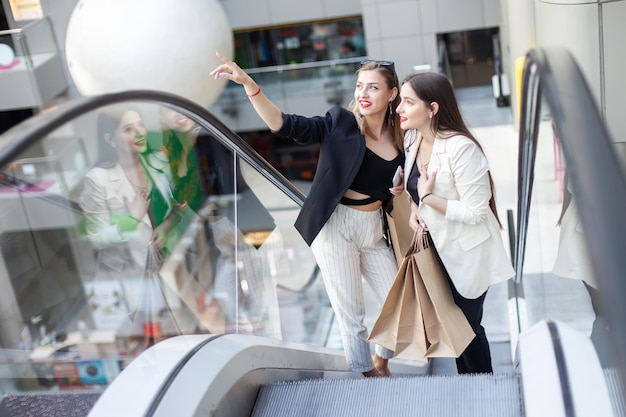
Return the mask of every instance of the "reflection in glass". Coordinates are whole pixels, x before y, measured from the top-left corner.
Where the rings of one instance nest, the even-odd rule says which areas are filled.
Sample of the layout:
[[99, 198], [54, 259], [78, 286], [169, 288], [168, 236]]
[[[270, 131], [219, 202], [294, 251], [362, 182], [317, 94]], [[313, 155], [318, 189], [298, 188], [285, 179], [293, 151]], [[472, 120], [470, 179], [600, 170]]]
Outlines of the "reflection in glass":
[[572, 327], [590, 336], [603, 366], [609, 366], [609, 355], [607, 351], [606, 326], [598, 301], [597, 281], [591, 268], [584, 234], [577, 213], [576, 197], [568, 180], [560, 139], [557, 135], [548, 110], [543, 102], [544, 106], [539, 128], [533, 186], [532, 202], [530, 210], [523, 279], [524, 291], [526, 296], [529, 326], [541, 320], [555, 320], [566, 323]]
[[123, 334], [128, 340], [128, 351], [134, 355], [164, 335], [178, 335], [185, 326], [189, 332], [196, 329], [193, 324], [184, 326], [164, 313], [170, 310], [158, 272], [162, 257], [167, 257], [176, 239], [174, 232], [181, 216], [179, 204], [173, 199], [168, 161], [163, 153], [148, 147], [148, 133], [142, 116], [137, 109], [131, 108], [118, 109], [118, 114], [100, 113], [97, 120], [99, 147], [98, 163], [86, 173], [80, 202], [85, 214], [85, 237], [97, 250], [97, 270], [92, 282], [84, 283], [96, 328], [103, 329], [115, 329], [118, 335]]
[[[192, 117], [166, 105], [135, 102], [104, 107], [81, 115], [32, 145], [10, 164], [2, 167], [0, 175], [0, 201], [6, 214], [0, 218], [0, 285], [4, 315], [0, 321], [2, 350], [10, 377], [4, 379], [7, 390], [56, 389], [103, 389], [146, 347], [177, 334], [239, 332], [323, 346], [333, 317], [321, 280], [316, 280], [316, 264], [310, 250], [292, 225], [300, 207], [265, 177], [221, 142], [221, 135]], [[85, 369], [97, 370], [90, 376], [83, 373]]]
[[558, 223], [560, 227], [558, 249], [552, 273], [558, 276], [581, 281], [589, 295], [592, 308], [595, 315], [590, 336], [603, 367], [611, 366], [611, 356], [608, 346], [610, 331], [607, 320], [603, 312], [597, 280], [591, 267], [583, 230], [579, 217], [573, 193], [565, 171], [562, 202], [563, 204], [560, 218]]

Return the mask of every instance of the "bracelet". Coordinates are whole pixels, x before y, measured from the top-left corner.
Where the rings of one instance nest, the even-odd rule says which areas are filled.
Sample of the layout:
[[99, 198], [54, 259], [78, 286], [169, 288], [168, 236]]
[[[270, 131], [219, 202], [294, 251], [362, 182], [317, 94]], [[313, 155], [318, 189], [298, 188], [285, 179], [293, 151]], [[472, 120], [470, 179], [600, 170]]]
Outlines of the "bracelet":
[[246, 94], [245, 96], [246, 98], [250, 98], [256, 96], [261, 93], [261, 87], [259, 87], [258, 91], [254, 92], [256, 93], [250, 94]]
[[431, 193], [433, 192], [429, 193], [428, 193], [421, 198], [420, 201], [421, 202], [423, 203], [425, 198], [433, 194]]

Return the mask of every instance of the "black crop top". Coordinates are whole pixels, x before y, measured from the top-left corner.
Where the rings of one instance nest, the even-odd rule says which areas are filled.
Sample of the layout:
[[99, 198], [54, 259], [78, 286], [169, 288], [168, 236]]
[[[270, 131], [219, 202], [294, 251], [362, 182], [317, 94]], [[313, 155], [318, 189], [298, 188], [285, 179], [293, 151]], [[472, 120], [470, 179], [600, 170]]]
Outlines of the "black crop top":
[[343, 197], [341, 203], [347, 205], [364, 205], [372, 203], [376, 201], [386, 201], [391, 195], [388, 189], [392, 187], [392, 178], [398, 166], [404, 166], [405, 154], [401, 152], [392, 160], [390, 161], [384, 159], [366, 147], [365, 155], [358, 172], [350, 187], [351, 190], [371, 196], [367, 198], [358, 200]]

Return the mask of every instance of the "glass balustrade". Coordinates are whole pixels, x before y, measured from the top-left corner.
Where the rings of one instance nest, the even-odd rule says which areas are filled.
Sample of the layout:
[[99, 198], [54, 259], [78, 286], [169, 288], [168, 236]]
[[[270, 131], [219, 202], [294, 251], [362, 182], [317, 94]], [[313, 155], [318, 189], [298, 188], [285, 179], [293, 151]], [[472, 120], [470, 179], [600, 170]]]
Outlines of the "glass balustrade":
[[[516, 248], [517, 292], [520, 296], [516, 304], [520, 332], [524, 332], [538, 322], [544, 320], [561, 322], [590, 337], [603, 368], [616, 367], [615, 337], [611, 333], [606, 302], [606, 285], [612, 284], [609, 278], [600, 276], [598, 266], [592, 264], [590, 241], [598, 243], [598, 234], [590, 237], [583, 228], [579, 206], [584, 206], [588, 217], [591, 194], [580, 186], [580, 176], [588, 169], [597, 170], [598, 180], [618, 184], [623, 182], [623, 178], [608, 178], [618, 172], [613, 170], [617, 158], [618, 148], [612, 148], [602, 124], [593, 114], [595, 103], [588, 94], [573, 67], [559, 68], [572, 74], [563, 78], [571, 83], [576, 82], [576, 100], [558, 93], [566, 90], [551, 78], [553, 74], [540, 82], [538, 64], [547, 66], [548, 59], [538, 52], [527, 65], [525, 76], [529, 80], [525, 88], [528, 94], [524, 98], [521, 121], [519, 170], [518, 243]], [[579, 158], [582, 149], [597, 141], [596, 154], [588, 157], [602, 158], [606, 166], [577, 168], [578, 184], [573, 183], [564, 150], [569, 149], [569, 161], [574, 164], [573, 157]], [[581, 137], [586, 131], [577, 127], [575, 119], [578, 112], [588, 117], [593, 137]], [[563, 53], [555, 54], [553, 65], [572, 64]], [[610, 231], [605, 228], [611, 218], [605, 218], [596, 225], [603, 234], [609, 235]], [[616, 266], [620, 260], [607, 258], [606, 262]], [[558, 131], [564, 132], [565, 137], [560, 137]]]
[[[354, 57], [334, 60], [246, 69], [246, 70], [263, 89], [265, 93], [275, 101], [294, 99], [305, 99], [312, 96], [323, 96], [329, 104], [346, 105], [352, 100], [356, 73], [362, 60], [368, 57]], [[215, 108], [227, 109], [247, 101], [240, 86], [231, 83], [225, 90], [214, 105]]]
[[[103, 389], [141, 352], [163, 339], [183, 334], [245, 333], [323, 346], [333, 316], [311, 252], [293, 226], [300, 204], [269, 180], [271, 166], [256, 167], [252, 149], [239, 149], [222, 132], [197, 115], [165, 103], [145, 101], [127, 101], [78, 112], [77, 116], [34, 141], [0, 168], [0, 201], [4, 215], [0, 219], [0, 281], [2, 298], [0, 366], [3, 392], [54, 389]], [[38, 123], [53, 122], [61, 108], [42, 116]]]
[[43, 18], [32, 22], [22, 28], [0, 31], [0, 92], [0, 111], [7, 110], [29, 108], [38, 109], [68, 89], [64, 66], [52, 26], [49, 18]]

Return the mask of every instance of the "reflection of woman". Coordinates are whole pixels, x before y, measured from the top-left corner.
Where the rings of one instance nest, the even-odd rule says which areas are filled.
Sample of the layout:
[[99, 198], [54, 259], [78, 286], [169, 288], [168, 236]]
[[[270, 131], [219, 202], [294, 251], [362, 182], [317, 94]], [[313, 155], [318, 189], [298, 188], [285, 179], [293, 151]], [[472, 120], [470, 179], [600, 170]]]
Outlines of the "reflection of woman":
[[163, 130], [163, 143], [170, 165], [174, 187], [173, 191], [175, 200], [184, 206], [189, 207], [197, 213], [204, 202], [203, 191], [203, 185], [200, 177], [198, 164], [195, 152], [195, 146], [199, 130], [195, 122], [182, 114], [163, 106], [160, 110]]
[[492, 372], [490, 349], [484, 329], [481, 324], [484, 300], [489, 286], [508, 279], [515, 275], [503, 245], [493, 192], [493, 188], [487, 160], [479, 144], [464, 123], [451, 84], [444, 76], [434, 73], [423, 73], [410, 76], [404, 80], [400, 93], [402, 101], [398, 108], [402, 128], [407, 130], [404, 141], [406, 150], [405, 175], [406, 189], [412, 197], [410, 225], [415, 229], [420, 226], [428, 230], [448, 275], [455, 302], [464, 313], [477, 336], [456, 361], [458, 373], [473, 373]]
[[591, 267], [585, 241], [584, 232], [578, 215], [578, 211], [573, 197], [569, 183], [566, 178], [563, 196], [563, 203], [561, 215], [558, 224], [560, 225], [559, 244], [555, 261], [552, 272], [558, 276], [582, 281], [590, 297], [591, 304], [596, 316], [592, 326], [591, 338], [595, 346], [599, 358], [604, 367], [611, 365], [609, 361], [610, 355], [607, 350], [606, 344], [609, 339], [609, 332], [608, 323], [603, 314], [601, 300], [597, 281]]
[[[267, 248], [267, 241], [258, 249], [247, 243], [242, 232], [238, 230], [228, 217], [219, 213], [215, 205], [208, 217], [212, 241], [219, 253], [216, 263], [212, 294], [225, 316], [226, 332], [251, 333], [268, 336], [280, 337], [280, 329], [276, 328], [278, 312], [275, 283], [269, 271]], [[194, 213], [200, 212], [205, 202], [204, 177], [201, 173], [195, 149], [199, 130], [195, 122], [184, 115], [170, 108], [162, 107], [160, 111], [164, 146], [169, 162], [174, 184], [173, 195], [181, 205], [181, 222], [177, 224], [180, 236], [193, 219]], [[217, 168], [216, 159], [228, 160], [226, 156], [207, 155], [216, 153], [214, 148], [202, 156], [213, 159], [212, 168]], [[237, 267], [237, 262], [245, 264], [244, 268]], [[205, 137], [204, 140], [215, 141], [215, 139]], [[238, 286], [237, 277], [242, 284]]]
[[149, 242], [162, 249], [166, 238], [166, 230], [171, 220], [174, 207], [171, 191], [171, 180], [167, 160], [160, 152], [147, 152], [147, 131], [143, 124], [143, 120], [139, 113], [131, 109], [124, 112], [118, 120], [114, 120], [104, 114], [100, 115], [98, 121], [99, 149], [99, 163], [86, 174], [80, 202], [86, 216], [86, 235], [99, 251], [100, 266], [115, 272], [121, 272], [131, 270], [144, 270]]
[[163, 150], [167, 159], [172, 177], [172, 192], [174, 200], [179, 204], [178, 209], [179, 218], [174, 227], [169, 230], [167, 244], [168, 251], [173, 251], [175, 246], [190, 225], [202, 207], [205, 198], [203, 184], [199, 170], [198, 160], [196, 156], [195, 146], [198, 136], [199, 129], [194, 121], [168, 107], [161, 107], [160, 112], [163, 140]]
[[560, 227], [559, 246], [553, 270], [554, 274], [564, 277], [581, 280], [589, 287], [593, 290], [597, 290], [597, 283], [589, 262], [588, 255], [585, 245], [584, 239], [584, 235], [575, 204], [572, 198], [572, 194], [569, 188], [569, 183], [568, 181], [564, 191], [562, 213], [559, 221]]

